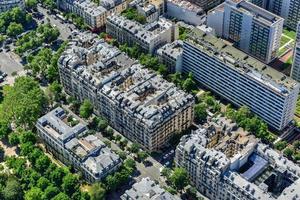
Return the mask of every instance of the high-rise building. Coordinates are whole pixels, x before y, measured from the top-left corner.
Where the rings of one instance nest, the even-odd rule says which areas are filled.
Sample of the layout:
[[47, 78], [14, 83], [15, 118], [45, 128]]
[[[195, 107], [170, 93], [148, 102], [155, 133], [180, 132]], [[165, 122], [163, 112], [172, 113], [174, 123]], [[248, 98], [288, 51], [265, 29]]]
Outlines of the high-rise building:
[[196, 81], [234, 104], [238, 106], [246, 106], [265, 121], [272, 127], [278, 130], [282, 130], [293, 120], [299, 88], [299, 83], [279, 72], [275, 70], [256, 59], [228, 44], [212, 35], [206, 34], [198, 29], [194, 29], [189, 36], [187, 40], [184, 41], [183, 48], [182, 69], [183, 73], [187, 73], [192, 72]]
[[91, 101], [94, 107], [94, 112], [99, 115], [105, 117], [112, 127], [131, 140], [140, 144], [145, 148], [151, 151], [159, 149], [165, 145], [172, 136], [185, 130], [190, 126], [193, 120], [193, 110], [194, 100], [193, 96], [186, 93], [178, 88], [172, 83], [168, 82], [154, 72], [145, 68], [133, 60], [116, 48], [109, 45], [95, 35], [91, 36], [87, 33], [81, 33], [77, 38], [72, 40], [58, 62], [61, 82], [66, 92], [80, 101], [87, 99]]
[[300, 21], [298, 22], [297, 31], [296, 41], [295, 43], [293, 59], [293, 63], [291, 71], [291, 77], [299, 82], [300, 82]]
[[266, 63], [269, 63], [276, 58], [278, 49], [279, 49], [284, 20], [280, 17], [253, 4], [244, 0], [227, 0], [222, 4], [213, 9], [208, 12], [207, 23], [208, 26], [213, 28], [218, 36], [222, 37], [234, 43], [235, 46], [260, 60]]
[[300, 167], [277, 152], [266, 145], [261, 143], [252, 135], [242, 130], [229, 120], [222, 118], [214, 118], [191, 134], [182, 137], [176, 149], [175, 160], [176, 166], [185, 168], [189, 175], [190, 180], [201, 193], [210, 199], [219, 200], [300, 200]]
[[251, 2], [275, 14], [280, 16], [285, 19], [284, 23], [287, 27], [291, 29], [296, 30], [298, 21], [300, 21], [300, 4], [299, 0], [248, 0]]
[[26, 8], [25, 7], [25, 1], [23, 0], [1, 0], [0, 3], [0, 13], [3, 12], [7, 11], [15, 7], [20, 7], [22, 9]]
[[208, 10], [222, 3], [225, 0], [187, 0], [190, 1], [190, 2], [195, 4], [197, 5], [203, 9], [207, 11]]

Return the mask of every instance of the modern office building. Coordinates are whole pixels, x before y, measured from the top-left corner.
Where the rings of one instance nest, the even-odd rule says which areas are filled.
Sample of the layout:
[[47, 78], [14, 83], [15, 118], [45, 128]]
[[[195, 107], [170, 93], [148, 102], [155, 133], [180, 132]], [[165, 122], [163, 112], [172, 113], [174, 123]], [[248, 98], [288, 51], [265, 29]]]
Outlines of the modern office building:
[[160, 61], [167, 66], [169, 72], [173, 73], [175, 72], [179, 72], [181, 71], [182, 63], [183, 44], [183, 41], [179, 40], [176, 40], [176, 41], [167, 44], [158, 49], [156, 53]]
[[204, 17], [206, 16], [204, 10], [200, 7], [195, 4], [188, 2], [190, 1], [180, 0], [167, 0], [166, 3], [166, 11], [167, 9], [166, 15], [170, 18], [174, 18], [178, 20], [182, 21], [188, 24], [196, 26], [200, 25], [204, 23], [206, 18]]
[[87, 25], [92, 29], [95, 30], [100, 28], [104, 26], [106, 22], [106, 17], [111, 15], [115, 13], [119, 14], [127, 8], [127, 1], [125, 0], [101, 0], [99, 5], [95, 4], [93, 1], [89, 0], [58, 0], [58, 6], [62, 9], [66, 11], [71, 12], [77, 15], [82, 17]]
[[171, 194], [163, 189], [153, 181], [148, 177], [147, 178], [143, 178], [140, 182], [134, 184], [131, 189], [125, 191], [125, 193], [121, 196], [121, 200], [169, 200], [180, 200], [180, 198]]
[[177, 39], [179, 34], [177, 25], [170, 21], [162, 17], [157, 21], [143, 25], [133, 20], [130, 20], [120, 15], [113, 15], [108, 17], [107, 16], [106, 32], [112, 37], [117, 39], [118, 42], [122, 44], [126, 43], [130, 46], [138, 45], [143, 52], [152, 54], [160, 47], [167, 43], [169, 43]]
[[237, 106], [245, 106], [249, 107], [251, 111], [257, 115], [275, 129], [282, 130], [293, 120], [299, 89], [299, 83], [250, 56], [230, 45], [226, 43], [221, 39], [205, 33], [198, 29], [194, 29], [189, 36], [184, 42], [183, 47], [182, 72], [187, 73], [192, 72], [196, 81]]
[[86, 126], [80, 123], [73, 125], [68, 120], [73, 117], [69, 115], [60, 107], [53, 110], [39, 119], [36, 125], [40, 137], [44, 142], [48, 150], [66, 165], [74, 167], [76, 170], [81, 171], [86, 180], [90, 183], [97, 181], [99, 181], [111, 173], [118, 169], [122, 162], [118, 155], [113, 152], [100, 140], [96, 136], [87, 134], [88, 130]]
[[236, 47], [264, 62], [265, 63], [269, 63], [277, 57], [277, 52], [280, 46], [280, 41], [283, 27], [284, 19], [251, 3], [244, 0], [226, 0], [224, 3], [209, 11], [207, 18], [207, 25], [213, 28], [218, 36], [222, 37], [234, 43]]
[[70, 43], [58, 62], [61, 82], [66, 92], [81, 101], [88, 98], [94, 106], [94, 112], [106, 118], [110, 125], [131, 140], [137, 142], [150, 151], [163, 147], [166, 143], [174, 134], [182, 132], [190, 126], [193, 120], [193, 109], [194, 101], [193, 97], [180, 90], [172, 83], [168, 82], [154, 72], [146, 69], [135, 61], [129, 58], [123, 53], [93, 35], [82, 33]]
[[286, 26], [291, 29], [296, 30], [297, 26], [297, 24], [300, 20], [300, 5], [299, 0], [248, 0], [256, 5], [263, 8], [285, 19], [284, 24]]
[[25, 1], [23, 0], [1, 0], [0, 3], [0, 13], [3, 12], [7, 11], [15, 7], [20, 7], [18, 8], [24, 9], [25, 7]]
[[222, 117], [220, 118], [214, 118], [210, 121], [191, 134], [182, 137], [179, 144], [176, 149], [175, 160], [176, 166], [185, 168], [188, 172], [191, 181], [201, 193], [210, 199], [219, 200], [282, 200], [292, 199], [296, 200], [300, 200], [300, 167], [274, 150], [261, 143], [251, 134], [247, 133], [230, 121]]
[[291, 77], [295, 80], [299, 82], [300, 82], [300, 20], [298, 23], [297, 30], [297, 34], [295, 43], [293, 59], [293, 64], [291, 70]]

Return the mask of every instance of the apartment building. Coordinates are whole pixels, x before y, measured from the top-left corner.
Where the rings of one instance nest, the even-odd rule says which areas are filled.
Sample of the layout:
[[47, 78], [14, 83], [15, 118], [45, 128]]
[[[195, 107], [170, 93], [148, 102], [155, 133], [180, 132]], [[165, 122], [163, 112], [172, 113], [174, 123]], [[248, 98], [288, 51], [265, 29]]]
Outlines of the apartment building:
[[149, 200], [159, 200], [157, 199], [166, 200], [180, 200], [180, 198], [171, 194], [163, 189], [148, 177], [146, 178], [142, 178], [140, 182], [134, 184], [131, 189], [125, 191], [125, 193], [121, 196], [121, 200], [132, 200], [136, 199]]
[[183, 44], [183, 41], [179, 40], [174, 41], [174, 42], [166, 44], [160, 48], [158, 49], [156, 53], [160, 61], [167, 66], [169, 72], [173, 73], [175, 72], [179, 72], [181, 71], [182, 63]]
[[138, 11], [138, 13], [146, 17], [147, 22], [150, 23], [157, 21], [159, 18], [159, 16], [164, 15], [165, 11], [165, 2], [162, 0], [134, 0], [129, 3], [129, 7], [134, 8]]
[[118, 169], [122, 162], [118, 155], [113, 152], [100, 140], [94, 135], [87, 135], [87, 126], [80, 123], [73, 125], [68, 121], [69, 116], [62, 108], [58, 107], [37, 120], [36, 126], [40, 137], [46, 145], [47, 149], [67, 166], [73, 166], [76, 170], [81, 171], [87, 182], [92, 183], [96, 181], [99, 181], [111, 173]]
[[0, 3], [0, 13], [3, 12], [7, 11], [15, 7], [20, 7], [18, 8], [24, 9], [25, 7], [25, 1], [23, 0], [1, 0]]
[[175, 85], [166, 81], [154, 72], [145, 68], [114, 47], [109, 45], [94, 35], [82, 33], [70, 43], [58, 62], [61, 82], [66, 92], [81, 101], [88, 98], [94, 106], [94, 112], [106, 118], [110, 125], [131, 140], [140, 144], [149, 150], [156, 150], [164, 146], [169, 139], [175, 134], [183, 131], [189, 127], [193, 120], [193, 110], [194, 100], [192, 96], [175, 87]]
[[95, 4], [93, 1], [89, 0], [58, 0], [58, 6], [62, 9], [66, 11], [71, 12], [77, 15], [82, 17], [87, 25], [92, 29], [95, 30], [100, 28], [104, 26], [106, 22], [106, 17], [111, 15], [114, 13], [120, 13], [127, 8], [127, 1], [125, 0], [101, 0], [99, 5]]
[[284, 25], [289, 28], [295, 30], [296, 30], [298, 21], [300, 21], [300, 4], [299, 0], [248, 0], [258, 6], [263, 8], [285, 19], [284, 21]]
[[259, 142], [253, 135], [246, 132], [239, 128], [229, 120], [221, 117], [217, 117], [212, 119], [190, 135], [186, 135], [182, 137], [179, 144], [176, 149], [175, 160], [176, 166], [185, 168], [188, 172], [191, 181], [201, 193], [210, 199], [219, 200], [233, 200], [237, 199], [244, 200], [285, 200], [289, 199], [300, 200], [300, 167], [291, 161], [284, 157], [274, 150]]
[[133, 20], [130, 20], [120, 15], [114, 15], [107, 17], [106, 32], [114, 38], [116, 38], [119, 43], [123, 44], [125, 43], [129, 45], [129, 46], [138, 45], [143, 52], [152, 54], [160, 47], [167, 43], [171, 43], [173, 41], [177, 39], [179, 34], [177, 25], [170, 21], [164, 18], [160, 17], [157, 21], [143, 25]]
[[280, 41], [283, 27], [284, 19], [251, 3], [244, 0], [226, 0], [224, 3], [209, 11], [207, 18], [207, 25], [215, 30], [217, 35], [226, 39], [234, 43], [234, 45], [243, 51], [260, 60], [265, 63], [269, 63], [275, 59], [277, 55], [277, 52], [280, 46]]
[[184, 22], [191, 25], [197, 26], [203, 24], [205, 21], [205, 13], [203, 9], [195, 4], [188, 2], [190, 1], [180, 0], [167, 0], [166, 3], [166, 11], [167, 9], [166, 15], [170, 18], [174, 18]]
[[221, 39], [205, 33], [198, 29], [194, 29], [186, 40], [183, 45], [182, 72], [187, 73], [192, 72], [196, 81], [237, 106], [245, 106], [249, 107], [251, 111], [267, 122], [269, 126], [277, 130], [283, 130], [293, 119], [297, 99], [299, 90], [299, 83], [250, 56], [246, 54], [225, 42]]
[[293, 64], [291, 70], [291, 77], [295, 80], [299, 82], [300, 82], [300, 20], [298, 23], [297, 30], [297, 34], [295, 43], [293, 59]]

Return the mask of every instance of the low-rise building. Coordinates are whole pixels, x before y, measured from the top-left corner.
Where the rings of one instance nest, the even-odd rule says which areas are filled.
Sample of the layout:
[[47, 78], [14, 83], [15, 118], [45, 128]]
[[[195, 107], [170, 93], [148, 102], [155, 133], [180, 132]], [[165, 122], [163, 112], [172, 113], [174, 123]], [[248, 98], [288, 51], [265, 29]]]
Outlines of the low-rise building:
[[172, 83], [168, 82], [154, 72], [146, 69], [123, 53], [93, 35], [83, 33], [70, 42], [68, 46], [58, 62], [61, 82], [66, 92], [80, 101], [88, 98], [94, 106], [95, 113], [106, 118], [111, 126], [131, 140], [140, 144], [145, 148], [149, 150], [157, 150], [164, 146], [170, 138], [176, 134], [185, 130], [190, 126], [193, 120], [193, 109], [194, 101], [193, 97], [180, 90]]
[[163, 189], [153, 181], [148, 177], [147, 178], [143, 178], [140, 182], [134, 184], [131, 189], [125, 191], [125, 193], [121, 196], [121, 200], [132, 200], [136, 199], [147, 200], [156, 200], [160, 199], [163, 200], [180, 200], [180, 198], [171, 194]]
[[86, 126], [80, 123], [73, 125], [67, 120], [72, 119], [72, 116], [68, 116], [66, 112], [62, 108], [58, 107], [42, 117], [38, 119], [36, 126], [40, 137], [46, 145], [47, 149], [67, 166], [72, 165], [76, 170], [81, 171], [86, 180], [90, 183], [97, 181], [99, 181], [111, 173], [118, 169], [122, 162], [118, 155], [113, 152], [99, 139], [95, 136], [86, 134], [88, 130]]
[[7, 11], [15, 7], [20, 7], [18, 8], [24, 9], [25, 7], [25, 1], [23, 0], [1, 0], [0, 3], [0, 13], [3, 12]]
[[146, 17], [147, 22], [150, 23], [158, 20], [159, 16], [164, 15], [165, 11], [165, 2], [162, 0], [134, 0], [129, 3], [129, 7], [131, 7], [137, 9], [138, 13]]
[[300, 167], [298, 166], [267, 146], [261, 143], [252, 135], [242, 130], [237, 128], [235, 124], [224, 118], [215, 118], [193, 133], [182, 137], [178, 146], [177, 145], [175, 160], [176, 166], [185, 168], [188, 172], [190, 178], [192, 182], [201, 193], [211, 199], [220, 200], [226, 199], [230, 200], [239, 199], [244, 199], [263, 200], [268, 199], [273, 200], [300, 199]]
[[161, 62], [167, 66], [169, 72], [173, 72], [171, 73], [177, 72], [181, 72], [182, 62], [183, 45], [183, 41], [179, 40], [174, 41], [163, 46], [157, 50], [157, 55]]
[[107, 17], [106, 32], [114, 38], [116, 38], [119, 43], [125, 43], [131, 46], [138, 45], [143, 52], [152, 54], [160, 47], [167, 43], [169, 43], [177, 39], [179, 34], [177, 25], [168, 20], [164, 18], [159, 18], [157, 21], [143, 25], [133, 20], [130, 20], [123, 16], [119, 15], [114, 15]]
[[59, 7], [66, 11], [71, 12], [83, 18], [86, 24], [92, 29], [98, 29], [104, 26], [106, 22], [106, 17], [111, 15], [114, 13], [120, 13], [127, 8], [127, 1], [125, 0], [101, 0], [99, 5], [96, 4], [90, 0], [70, 0], [72, 1], [64, 0], [58, 0], [58, 3]]
[[166, 3], [166, 7], [167, 11], [166, 14], [168, 17], [177, 19], [186, 23], [189, 24], [196, 26], [203, 24], [205, 21], [205, 14], [204, 10], [200, 7], [188, 1], [182, 0], [167, 0]]

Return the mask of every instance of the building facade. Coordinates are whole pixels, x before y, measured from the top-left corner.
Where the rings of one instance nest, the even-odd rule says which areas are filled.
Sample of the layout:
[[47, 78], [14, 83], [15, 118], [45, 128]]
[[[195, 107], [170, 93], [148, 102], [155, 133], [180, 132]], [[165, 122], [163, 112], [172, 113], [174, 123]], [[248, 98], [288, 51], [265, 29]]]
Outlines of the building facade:
[[90, 0], [58, 0], [58, 6], [62, 9], [68, 12], [71, 12], [83, 18], [86, 24], [92, 29], [98, 29], [106, 25], [106, 17], [111, 15], [115, 13], [119, 14], [127, 8], [127, 1], [123, 0], [106, 0], [100, 1], [100, 2], [99, 6]]
[[4, 0], [0, 1], [0, 13], [3, 12], [7, 11], [15, 7], [20, 7], [18, 8], [24, 9], [25, 7], [25, 1], [23, 0]]
[[300, 200], [300, 192], [299, 188], [300, 184], [300, 168], [294, 163], [267, 146], [261, 143], [251, 134], [239, 129], [229, 120], [222, 118], [213, 118], [211, 121], [201, 127], [193, 133], [182, 137], [179, 144], [176, 149], [175, 160], [176, 166], [185, 168], [189, 175], [190, 180], [201, 193], [210, 199], [219, 200], [234, 200], [238, 199], [243, 200], [284, 200], [289, 199]]
[[181, 71], [182, 63], [183, 44], [183, 41], [179, 40], [177, 40], [175, 41], [167, 44], [158, 49], [156, 53], [160, 61], [164, 64], [165, 64], [168, 69], [168, 71], [172, 73]]
[[277, 55], [277, 52], [280, 46], [280, 41], [283, 27], [284, 19], [251, 3], [244, 0], [232, 1], [234, 0], [227, 0], [222, 4], [213, 9], [208, 12], [207, 21], [207, 25], [215, 29], [217, 35], [226, 39], [234, 43], [236, 47], [237, 47], [265, 63], [269, 63], [275, 59]]
[[300, 82], [300, 22], [298, 22], [297, 30], [297, 34], [295, 43], [293, 59], [293, 64], [291, 70], [291, 77], [295, 80], [299, 82]]
[[248, 106], [250, 110], [261, 118], [271, 126], [277, 130], [283, 130], [293, 119], [297, 99], [299, 90], [299, 84], [295, 81], [237, 49], [212, 35], [206, 34], [198, 29], [194, 29], [183, 45], [182, 72], [187, 73], [192, 72], [196, 81], [234, 104], [238, 106]]
[[88, 98], [94, 106], [94, 112], [106, 118], [110, 125], [131, 140], [137, 142], [150, 151], [159, 149], [164, 146], [167, 142], [174, 134], [182, 132], [190, 126], [193, 120], [193, 109], [194, 101], [193, 97], [175, 87], [175, 85], [166, 81], [152, 71], [146, 69], [142, 66], [114, 47], [109, 45], [95, 36], [83, 33], [75, 40], [71, 41], [68, 47], [61, 57], [58, 62], [61, 82], [66, 92], [80, 101]]
[[160, 47], [167, 43], [170, 43], [178, 38], [179, 33], [178, 28], [175, 24], [168, 20], [164, 18], [159, 18], [159, 20], [154, 22], [143, 25], [135, 21], [127, 19], [123, 16], [119, 15], [114, 15], [107, 17], [106, 32], [120, 43], [122, 44], [126, 43], [130, 46], [138, 45], [144, 53], [148, 53], [152, 54]]
[[296, 30], [297, 26], [297, 24], [300, 20], [300, 4], [298, 0], [250, 0], [250, 1], [258, 6], [268, 10], [269, 11], [275, 14], [280, 16], [285, 19], [284, 23], [286, 27], [287, 27], [293, 30]]
[[166, 15], [170, 18], [174, 18], [184, 22], [191, 25], [197, 26], [203, 24], [205, 21], [205, 14], [204, 10], [200, 7], [188, 1], [182, 0], [167, 0], [166, 3], [166, 11], [167, 9]]
[[92, 183], [96, 181], [99, 181], [118, 169], [122, 163], [122, 162], [118, 155], [113, 152], [100, 140], [95, 136], [86, 134], [88, 130], [86, 126], [80, 123], [74, 126], [69, 123], [67, 113], [61, 108], [56, 108], [44, 116], [39, 119], [36, 125], [39, 137], [41, 138], [46, 145], [47, 149], [60, 160], [65, 164], [73, 166], [76, 170], [81, 171], [87, 182]]
[[202, 8], [202, 9], [206, 11], [213, 8], [218, 5], [222, 3], [225, 0], [188, 0], [192, 3], [197, 5]]

